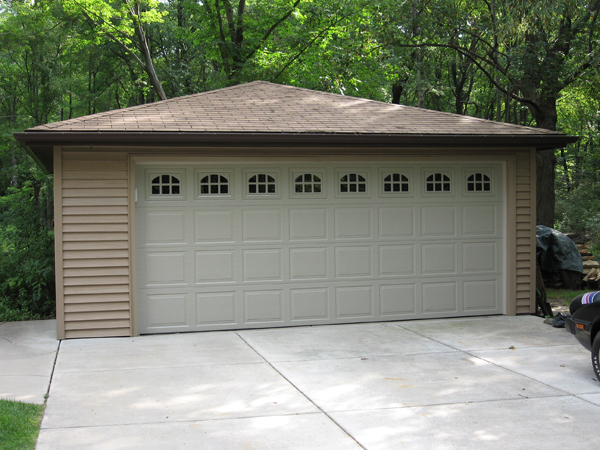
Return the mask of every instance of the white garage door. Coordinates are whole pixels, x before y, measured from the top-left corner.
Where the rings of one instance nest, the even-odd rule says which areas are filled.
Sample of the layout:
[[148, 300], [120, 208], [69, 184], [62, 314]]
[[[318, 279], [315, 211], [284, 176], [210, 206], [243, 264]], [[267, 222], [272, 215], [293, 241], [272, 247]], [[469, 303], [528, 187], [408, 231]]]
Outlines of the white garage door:
[[136, 249], [138, 324], [140, 333], [172, 332], [378, 321], [504, 313], [505, 308], [504, 279], [504, 206], [503, 166], [498, 163], [402, 163], [398, 162], [364, 163], [291, 163], [261, 161], [237, 163], [138, 164], [136, 171]]

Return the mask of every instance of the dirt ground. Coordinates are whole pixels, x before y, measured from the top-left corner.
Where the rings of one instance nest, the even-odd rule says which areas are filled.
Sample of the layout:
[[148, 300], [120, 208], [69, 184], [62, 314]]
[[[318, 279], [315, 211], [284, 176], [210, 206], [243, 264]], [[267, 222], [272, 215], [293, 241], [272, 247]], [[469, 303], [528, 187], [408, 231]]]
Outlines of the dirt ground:
[[569, 305], [565, 306], [562, 301], [557, 301], [550, 299], [549, 298], [549, 302], [551, 306], [553, 312], [555, 316], [559, 313], [566, 314], [570, 314], [569, 309]]

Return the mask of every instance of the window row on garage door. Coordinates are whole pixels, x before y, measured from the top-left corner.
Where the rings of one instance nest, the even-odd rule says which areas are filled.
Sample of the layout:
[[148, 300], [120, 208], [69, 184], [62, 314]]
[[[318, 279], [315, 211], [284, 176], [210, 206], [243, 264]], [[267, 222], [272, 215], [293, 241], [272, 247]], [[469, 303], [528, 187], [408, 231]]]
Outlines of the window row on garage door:
[[287, 170], [278, 166], [268, 166], [248, 168], [220, 167], [204, 167], [191, 170], [181, 167], [174, 166], [167, 168], [148, 168], [144, 176], [144, 201], [179, 201], [193, 198], [201, 200], [242, 198], [248, 200], [280, 199], [284, 197], [301, 200], [324, 199], [333, 194], [336, 198], [407, 197], [418, 195], [436, 197], [451, 197], [455, 195], [472, 196], [488, 196], [496, 194], [497, 176], [493, 167], [446, 168], [438, 167], [407, 168], [381, 167], [376, 170], [362, 167], [300, 167]]

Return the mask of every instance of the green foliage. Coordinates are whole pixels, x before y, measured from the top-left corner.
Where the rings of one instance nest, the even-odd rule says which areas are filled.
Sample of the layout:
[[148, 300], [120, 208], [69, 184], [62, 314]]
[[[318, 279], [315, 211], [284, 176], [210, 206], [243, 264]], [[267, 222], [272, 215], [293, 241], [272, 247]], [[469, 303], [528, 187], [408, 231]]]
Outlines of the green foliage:
[[21, 189], [9, 188], [8, 194], [0, 198], [0, 277], [3, 281], [0, 285], [0, 321], [7, 321], [46, 318], [55, 316], [54, 261], [53, 233], [48, 231], [47, 226], [48, 217], [43, 210], [47, 210], [48, 201], [51, 197], [49, 190], [51, 179], [38, 179], [33, 181], [27, 181]]
[[580, 136], [580, 140], [557, 153], [557, 175], [556, 184], [557, 202], [556, 227], [563, 231], [571, 231], [586, 235], [592, 240], [592, 245], [600, 250], [600, 89], [600, 73], [590, 70], [589, 77], [572, 86], [563, 93], [558, 105], [560, 127], [568, 133]]
[[44, 406], [0, 399], [0, 450], [32, 450], [35, 448], [43, 413]]

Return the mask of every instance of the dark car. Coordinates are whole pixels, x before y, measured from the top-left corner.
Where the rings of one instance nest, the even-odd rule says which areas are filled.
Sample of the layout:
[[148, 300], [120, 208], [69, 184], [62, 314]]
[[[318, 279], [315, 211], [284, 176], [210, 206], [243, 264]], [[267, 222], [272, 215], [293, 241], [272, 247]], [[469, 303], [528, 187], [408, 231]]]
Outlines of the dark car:
[[593, 368], [597, 378], [600, 382], [600, 291], [581, 295], [575, 298], [572, 302], [570, 308], [571, 317], [565, 320], [565, 326], [576, 338], [584, 347], [591, 351], [591, 356]]

